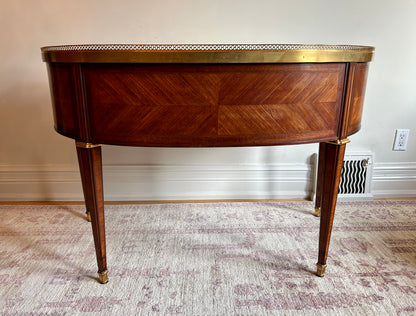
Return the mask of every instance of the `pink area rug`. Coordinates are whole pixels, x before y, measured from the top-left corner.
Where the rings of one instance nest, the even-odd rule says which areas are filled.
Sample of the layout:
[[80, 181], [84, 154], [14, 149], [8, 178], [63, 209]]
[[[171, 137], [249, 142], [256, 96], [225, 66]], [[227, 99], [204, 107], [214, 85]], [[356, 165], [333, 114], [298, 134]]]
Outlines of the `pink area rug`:
[[130, 205], [106, 205], [107, 245], [110, 282], [103, 286], [96, 281], [96, 261], [90, 224], [85, 220], [83, 205], [0, 205], [0, 315], [303, 315], [416, 315], [416, 201], [376, 201], [370, 202], [339, 203], [335, 218], [326, 276], [322, 278], [314, 276], [317, 258], [319, 219], [312, 215], [313, 206], [312, 202], [253, 202]]

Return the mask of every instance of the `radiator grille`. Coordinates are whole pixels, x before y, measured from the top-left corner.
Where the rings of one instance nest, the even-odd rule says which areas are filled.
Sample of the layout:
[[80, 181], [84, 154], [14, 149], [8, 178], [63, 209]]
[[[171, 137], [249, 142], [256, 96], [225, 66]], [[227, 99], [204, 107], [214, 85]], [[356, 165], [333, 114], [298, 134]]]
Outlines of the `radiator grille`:
[[368, 162], [367, 158], [362, 160], [344, 160], [343, 167], [341, 172], [341, 176], [339, 188], [339, 194], [361, 194], [365, 193], [366, 178]]
[[339, 196], [342, 200], [342, 197], [347, 197], [351, 198], [358, 197], [363, 197], [366, 199], [372, 199], [372, 195], [370, 191], [371, 186], [370, 186], [372, 170], [372, 154], [353, 154], [345, 156], [341, 175], [339, 189]]

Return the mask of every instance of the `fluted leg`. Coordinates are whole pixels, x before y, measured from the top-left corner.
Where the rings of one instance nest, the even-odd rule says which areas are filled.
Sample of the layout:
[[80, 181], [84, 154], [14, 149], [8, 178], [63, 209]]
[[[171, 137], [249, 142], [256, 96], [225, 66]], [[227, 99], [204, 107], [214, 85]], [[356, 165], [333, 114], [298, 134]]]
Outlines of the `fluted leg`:
[[108, 283], [106, 257], [105, 232], [104, 205], [103, 192], [102, 164], [101, 155], [101, 146], [87, 143], [76, 142], [77, 153], [86, 207], [87, 211], [90, 215], [94, 239], [98, 267], [99, 283]]
[[337, 141], [325, 143], [320, 145], [320, 154], [323, 154], [324, 158], [322, 175], [321, 196], [321, 212], [320, 223], [319, 246], [319, 253], [317, 267], [317, 276], [324, 276], [332, 228], [333, 221], [337, 198], [339, 185], [345, 150], [345, 144], [350, 141], [346, 139]]

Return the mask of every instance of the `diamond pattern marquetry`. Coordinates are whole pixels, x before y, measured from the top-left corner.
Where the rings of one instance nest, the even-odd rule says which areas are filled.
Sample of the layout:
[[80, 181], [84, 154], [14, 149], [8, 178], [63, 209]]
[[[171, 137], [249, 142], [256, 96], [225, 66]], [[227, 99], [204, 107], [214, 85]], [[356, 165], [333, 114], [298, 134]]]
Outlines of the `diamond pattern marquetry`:
[[339, 71], [335, 72], [320, 72], [316, 71], [316, 66], [310, 65], [303, 68], [310, 68], [310, 71], [299, 72], [295, 71], [296, 67], [285, 67], [289, 69], [280, 71], [241, 73], [231, 73], [226, 75], [224, 79], [224, 86], [227, 88], [220, 91], [220, 104], [227, 105], [235, 104], [238, 105], [245, 104], [249, 105], [258, 104], [274, 104], [301, 103], [336, 102], [339, 76]]
[[334, 103], [304, 104], [297, 103], [293, 104], [263, 105], [223, 106], [220, 107], [219, 122], [219, 135], [234, 135], [239, 134], [243, 135], [276, 134], [293, 134], [305, 132], [323, 131], [324, 130], [332, 131], [336, 126], [334, 122], [339, 110]]
[[299, 142], [306, 142], [311, 138], [335, 138], [337, 134], [345, 65], [336, 63], [324, 65], [308, 64], [214, 65], [115, 65], [89, 65], [84, 68], [84, 79], [89, 89], [85, 92], [91, 137], [96, 143], [127, 141], [143, 145], [162, 144], [174, 136], [183, 136], [177, 145], [182, 146], [212, 144], [216, 146], [243, 145], [250, 142], [255, 138], [257, 144], [275, 144], [284, 143], [296, 136]]
[[182, 73], [178, 71], [164, 71], [158, 72], [156, 67], [138, 66], [124, 72], [113, 72], [111, 65], [94, 71], [87, 71], [89, 81], [95, 82], [90, 91], [92, 100], [100, 100], [106, 103], [142, 106], [176, 106], [180, 105], [199, 106], [215, 105], [217, 101], [217, 97], [216, 90], [218, 86], [218, 77], [214, 74], [197, 72], [199, 73]]

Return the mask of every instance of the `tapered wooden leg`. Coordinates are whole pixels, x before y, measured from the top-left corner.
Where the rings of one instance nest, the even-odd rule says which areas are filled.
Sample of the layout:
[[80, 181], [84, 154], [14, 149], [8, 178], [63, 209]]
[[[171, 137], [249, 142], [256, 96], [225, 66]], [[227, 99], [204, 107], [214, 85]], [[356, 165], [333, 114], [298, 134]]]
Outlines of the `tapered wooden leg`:
[[82, 167], [81, 166], [80, 153], [77, 146], [77, 152], [80, 170], [80, 173], [82, 182], [82, 186], [84, 195], [84, 199], [86, 208], [86, 220], [89, 222], [91, 222], [91, 208], [92, 204], [87, 202], [87, 193], [86, 193], [88, 189], [87, 186], [87, 181], [84, 181], [85, 176], [86, 178], [85, 169]]
[[314, 215], [318, 217], [320, 216], [321, 210], [322, 189], [323, 181], [324, 173], [323, 175], [324, 167], [325, 143], [320, 143], [319, 148], [318, 164], [317, 181], [316, 185], [315, 202], [315, 210]]
[[77, 153], [85, 201], [87, 211], [90, 215], [94, 239], [98, 267], [99, 283], [108, 283], [106, 257], [105, 232], [104, 205], [103, 192], [102, 164], [101, 155], [101, 146], [87, 143], [76, 142]]
[[319, 235], [319, 251], [317, 267], [317, 276], [324, 276], [332, 228], [333, 221], [337, 198], [339, 185], [345, 150], [345, 144], [350, 141], [346, 139], [337, 141], [321, 144], [322, 148], [320, 151], [324, 156], [322, 181], [321, 200], [320, 234]]

